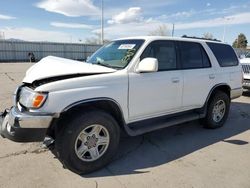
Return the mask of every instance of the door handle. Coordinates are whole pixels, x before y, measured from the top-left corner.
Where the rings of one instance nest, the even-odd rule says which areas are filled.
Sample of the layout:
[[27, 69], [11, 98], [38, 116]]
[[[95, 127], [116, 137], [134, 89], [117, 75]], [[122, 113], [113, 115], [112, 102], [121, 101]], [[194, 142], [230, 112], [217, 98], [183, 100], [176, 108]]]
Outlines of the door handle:
[[180, 79], [178, 78], [172, 78], [172, 83], [179, 83], [180, 81]]
[[215, 79], [215, 75], [214, 74], [210, 74], [209, 77], [209, 79]]

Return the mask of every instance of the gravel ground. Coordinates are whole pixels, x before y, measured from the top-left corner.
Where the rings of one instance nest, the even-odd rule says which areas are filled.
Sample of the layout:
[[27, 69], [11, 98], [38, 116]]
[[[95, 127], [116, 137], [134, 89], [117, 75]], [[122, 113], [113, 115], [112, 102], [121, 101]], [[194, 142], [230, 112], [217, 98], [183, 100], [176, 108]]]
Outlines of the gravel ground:
[[[216, 130], [207, 130], [202, 128], [197, 121], [175, 126], [141, 136], [123, 138], [117, 155], [112, 163], [103, 169], [94, 173], [84, 176], [77, 175], [64, 168], [51, 152], [41, 148], [41, 143], [15, 143], [0, 137], [0, 187], [21, 187], [25, 188], [46, 187], [61, 188], [75, 187], [94, 188], [131, 187], [135, 188], [146, 187], [163, 188], [170, 187], [177, 188], [181, 187], [216, 188], [250, 188], [250, 98], [250, 92], [245, 92], [243, 96], [233, 101], [228, 121], [224, 127]], [[12, 105], [11, 95], [18, 84], [20, 84], [26, 69], [33, 64], [27, 63], [10, 63], [6, 64], [0, 63], [0, 112]]]

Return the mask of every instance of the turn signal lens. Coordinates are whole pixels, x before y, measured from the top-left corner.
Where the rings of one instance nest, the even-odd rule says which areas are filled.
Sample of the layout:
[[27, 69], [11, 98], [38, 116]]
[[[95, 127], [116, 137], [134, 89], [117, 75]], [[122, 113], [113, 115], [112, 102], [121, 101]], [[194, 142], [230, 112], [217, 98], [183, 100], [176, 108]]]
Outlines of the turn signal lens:
[[33, 99], [33, 103], [32, 103], [34, 108], [39, 108], [43, 103], [45, 99], [46, 98], [42, 95], [38, 95]]

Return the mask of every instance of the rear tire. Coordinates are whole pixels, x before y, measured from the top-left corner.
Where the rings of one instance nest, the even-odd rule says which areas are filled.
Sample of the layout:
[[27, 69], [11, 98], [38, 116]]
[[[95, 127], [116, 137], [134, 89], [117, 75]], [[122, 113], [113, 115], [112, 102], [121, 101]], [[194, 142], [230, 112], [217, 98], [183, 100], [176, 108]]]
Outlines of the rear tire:
[[64, 124], [64, 128], [56, 135], [55, 146], [56, 151], [59, 158], [64, 165], [66, 167], [72, 171], [79, 174], [84, 174], [92, 172], [101, 168], [108, 164], [112, 159], [117, 150], [119, 144], [120, 134], [120, 130], [119, 126], [113, 117], [109, 114], [105, 112], [98, 110], [94, 110], [89, 112], [83, 113], [78, 113], [66, 123]]
[[202, 120], [202, 122], [205, 128], [215, 129], [216, 128], [222, 127], [226, 121], [229, 113], [230, 105], [230, 99], [228, 95], [224, 92], [220, 91], [216, 91], [210, 100], [208, 105], [206, 117]]

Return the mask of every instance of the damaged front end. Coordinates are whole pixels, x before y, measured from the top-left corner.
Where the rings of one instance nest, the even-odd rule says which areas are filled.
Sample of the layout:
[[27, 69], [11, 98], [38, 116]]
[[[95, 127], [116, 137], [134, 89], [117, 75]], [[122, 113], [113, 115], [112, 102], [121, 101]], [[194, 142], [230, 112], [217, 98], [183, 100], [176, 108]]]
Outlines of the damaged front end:
[[13, 141], [18, 142], [30, 142], [41, 141], [45, 138], [47, 130], [55, 116], [54, 114], [31, 113], [26, 109], [19, 104], [18, 99], [19, 101], [21, 91], [26, 87], [22, 86], [18, 88], [14, 94], [14, 106], [0, 114], [0, 135], [5, 138], [7, 138]]
[[24, 115], [18, 112], [16, 108], [12, 106], [11, 110], [7, 110], [3, 113], [0, 116], [0, 125], [1, 123], [0, 132], [1, 136], [9, 139], [16, 142], [29, 142], [42, 141], [44, 138], [46, 134], [47, 129], [45, 128], [24, 128], [21, 126], [28, 123], [32, 123], [30, 117]]
[[61, 58], [49, 56], [49, 57], [44, 58], [39, 62], [32, 66], [27, 72], [23, 80], [23, 84], [18, 88], [14, 94], [14, 102], [13, 107], [0, 114], [0, 134], [4, 137], [17, 142], [24, 142], [43, 141], [53, 121], [59, 118], [58, 111], [54, 112], [53, 110], [41, 110], [44, 106], [48, 105], [49, 99], [49, 90], [46, 89], [41, 91], [36, 88], [53, 82], [59, 82], [66, 80], [73, 80], [82, 77], [93, 76], [101, 74], [106, 74], [116, 72], [116, 69], [108, 68], [103, 66], [97, 65]]

